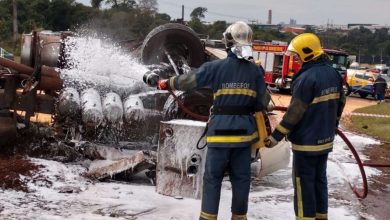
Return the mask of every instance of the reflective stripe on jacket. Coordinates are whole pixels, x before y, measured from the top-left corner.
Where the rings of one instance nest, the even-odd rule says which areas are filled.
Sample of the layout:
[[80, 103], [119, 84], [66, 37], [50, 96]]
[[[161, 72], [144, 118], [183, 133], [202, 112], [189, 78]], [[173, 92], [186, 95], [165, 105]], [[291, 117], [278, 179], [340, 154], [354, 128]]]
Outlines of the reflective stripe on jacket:
[[[172, 90], [189, 90], [197, 88], [209, 88], [213, 91], [214, 97], [213, 105], [227, 107], [232, 106], [236, 107], [251, 108], [255, 111], [262, 111], [268, 103], [269, 97], [264, 80], [264, 72], [253, 63], [243, 59], [239, 59], [232, 53], [228, 51], [228, 57], [225, 59], [208, 62], [202, 65], [198, 70], [196, 74], [185, 74], [170, 78], [167, 83]], [[207, 140], [208, 147], [244, 147], [258, 140], [256, 124], [253, 115], [249, 114], [247, 115], [211, 115], [208, 125]]]
[[327, 63], [323, 58], [317, 61], [304, 64], [299, 72], [295, 75], [292, 86], [292, 99], [287, 111], [279, 125], [276, 128], [272, 135], [276, 140], [280, 140], [286, 135], [292, 143], [293, 150], [299, 152], [306, 152], [310, 154], [318, 154], [328, 152], [332, 150], [335, 133], [335, 131], [345, 103], [345, 98], [342, 86], [342, 80], [340, 74]]

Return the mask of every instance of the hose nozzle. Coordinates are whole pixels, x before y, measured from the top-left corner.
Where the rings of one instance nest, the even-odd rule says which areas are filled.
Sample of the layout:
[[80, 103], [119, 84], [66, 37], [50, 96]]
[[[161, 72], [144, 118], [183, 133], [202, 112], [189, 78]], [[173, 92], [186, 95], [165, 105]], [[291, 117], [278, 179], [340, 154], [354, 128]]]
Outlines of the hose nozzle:
[[153, 72], [149, 71], [145, 73], [143, 77], [143, 81], [150, 86], [154, 86], [153, 87], [157, 86], [158, 82], [160, 78], [161, 77], [157, 74]]

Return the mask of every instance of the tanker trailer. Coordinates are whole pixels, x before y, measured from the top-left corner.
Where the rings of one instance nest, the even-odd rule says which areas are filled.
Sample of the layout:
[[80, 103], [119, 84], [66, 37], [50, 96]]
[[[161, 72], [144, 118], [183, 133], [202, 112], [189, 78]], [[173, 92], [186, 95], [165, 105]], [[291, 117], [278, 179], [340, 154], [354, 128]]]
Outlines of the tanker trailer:
[[[145, 141], [160, 146], [158, 150], [157, 178], [168, 176], [180, 180], [174, 185], [161, 185], [157, 187], [159, 192], [165, 194], [169, 192], [184, 192], [180, 189], [194, 189], [194, 193], [188, 196], [197, 197], [198, 188], [193, 188], [194, 184], [200, 187], [203, 167], [203, 161], [204, 151], [196, 150], [194, 144], [200, 133], [204, 124], [187, 121], [177, 121], [171, 119], [192, 119], [193, 113], [207, 118], [213, 99], [212, 90], [202, 89], [185, 92], [177, 91], [169, 93], [151, 88], [142, 90], [139, 84], [135, 86], [130, 86], [131, 92], [124, 95], [115, 92], [113, 87], [90, 84], [79, 85], [77, 81], [64, 85], [62, 72], [69, 64], [66, 58], [70, 56], [66, 51], [64, 41], [75, 38], [68, 32], [49, 32], [45, 31], [23, 36], [22, 59], [22, 64], [18, 64], [12, 61], [0, 58], [0, 65], [12, 69], [8, 72], [0, 74], [1, 79], [6, 82], [0, 92], [0, 116], [4, 118], [0, 132], [0, 139], [5, 140], [15, 136], [16, 132], [16, 111], [25, 111], [23, 122], [27, 124], [35, 113], [45, 113], [54, 115], [53, 123], [59, 139], [84, 139], [102, 142], [101, 137], [108, 136], [104, 133], [114, 130], [112, 126], [122, 125], [121, 130], [114, 139], [106, 139], [108, 143], [116, 145], [117, 141]], [[141, 63], [147, 66], [138, 66], [152, 72], [160, 78], [166, 78], [179, 74], [192, 74], [203, 63], [220, 56], [211, 54], [204, 46], [194, 31], [188, 27], [180, 24], [165, 24], [154, 29], [149, 33], [138, 50]], [[178, 190], [166, 191], [166, 187], [179, 187]], [[168, 154], [173, 160], [160, 160]], [[179, 101], [186, 109], [179, 107]], [[166, 121], [162, 126], [159, 121]], [[138, 81], [143, 84], [141, 77]], [[111, 71], [108, 67], [105, 71]]]
[[[28, 125], [31, 117], [38, 113], [53, 114], [53, 123], [60, 138], [75, 138], [68, 136], [70, 130], [81, 133], [91, 127], [98, 129], [106, 128], [114, 123], [123, 123], [123, 131], [120, 136], [124, 140], [131, 140], [136, 136], [138, 141], [144, 139], [145, 135], [152, 136], [158, 133], [158, 122], [167, 116], [171, 118], [185, 116], [184, 113], [166, 114], [164, 106], [169, 94], [165, 92], [154, 92], [142, 83], [142, 79], [139, 79], [139, 84], [129, 86], [125, 84], [120, 87], [131, 87], [129, 92], [123, 95], [116, 92], [115, 88], [85, 83], [81, 85], [74, 79], [72, 83], [64, 79], [63, 70], [69, 67], [68, 58], [73, 55], [66, 50], [66, 41], [77, 38], [72, 32], [60, 32], [42, 31], [22, 35], [21, 64], [0, 57], [0, 65], [9, 69], [9, 72], [1, 72], [0, 95], [0, 116], [8, 123], [2, 123], [2, 129], [0, 129], [0, 137], [4, 140], [12, 134], [16, 134], [16, 111], [22, 111], [23, 119], [19, 121]], [[195, 33], [188, 27], [178, 24], [167, 24], [158, 27], [151, 31], [145, 39], [142, 46], [132, 52], [141, 54], [139, 61], [146, 65], [145, 71], [150, 70], [158, 73], [163, 77], [168, 77], [175, 73], [174, 68], [179, 68], [180, 74], [198, 67], [205, 61], [204, 47]], [[102, 122], [91, 123], [87, 120], [81, 120], [84, 111], [82, 97], [83, 91], [90, 88], [98, 91], [100, 96], [107, 99], [103, 108], [104, 117]], [[120, 120], [132, 118], [127, 116], [110, 115], [106, 110], [115, 109], [120, 113], [125, 114], [132, 110], [123, 108], [123, 103], [127, 100], [129, 95], [136, 97], [141, 100], [145, 116], [143, 123], [144, 129], [138, 129], [134, 125], [138, 121]], [[201, 99], [202, 107], [205, 99]], [[149, 130], [145, 132], [137, 132], [143, 130]], [[195, 103], [193, 110], [197, 108]], [[170, 105], [167, 109], [173, 109]], [[188, 95], [184, 94], [181, 98]]]

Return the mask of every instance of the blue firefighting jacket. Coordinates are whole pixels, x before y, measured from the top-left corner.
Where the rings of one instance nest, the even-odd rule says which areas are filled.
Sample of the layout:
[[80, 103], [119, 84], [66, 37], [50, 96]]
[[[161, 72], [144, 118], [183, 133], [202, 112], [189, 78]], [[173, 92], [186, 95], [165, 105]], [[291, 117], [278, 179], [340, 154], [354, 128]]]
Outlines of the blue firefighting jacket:
[[[198, 70], [196, 74], [185, 74], [170, 78], [167, 83], [169, 88], [173, 90], [189, 90], [197, 88], [208, 88], [212, 89], [214, 95], [213, 106], [225, 108], [251, 108], [255, 112], [262, 111], [267, 105], [270, 97], [266, 90], [266, 86], [264, 80], [264, 72], [257, 66], [253, 63], [243, 59], [238, 59], [234, 54], [229, 51], [226, 59], [218, 60], [205, 63]], [[258, 140], [258, 134], [255, 121], [252, 114], [236, 115], [231, 114], [227, 115], [211, 114], [208, 124], [208, 129], [206, 135], [207, 147], [243, 147], [251, 144]]]
[[287, 111], [279, 125], [275, 129], [272, 135], [275, 139], [279, 141], [286, 135], [292, 143], [293, 152], [304, 152], [307, 154], [320, 154], [329, 152], [332, 150], [335, 133], [335, 131], [345, 103], [345, 98], [342, 86], [342, 79], [340, 74], [328, 64], [325, 59], [321, 58], [319, 60], [303, 64], [301, 70], [294, 76], [292, 87], [292, 99]]

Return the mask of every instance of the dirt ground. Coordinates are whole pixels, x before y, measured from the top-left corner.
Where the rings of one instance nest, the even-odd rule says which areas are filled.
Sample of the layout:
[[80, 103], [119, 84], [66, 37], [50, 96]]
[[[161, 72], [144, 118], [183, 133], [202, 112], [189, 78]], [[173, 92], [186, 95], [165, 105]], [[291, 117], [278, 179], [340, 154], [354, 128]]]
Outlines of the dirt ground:
[[[383, 172], [380, 176], [371, 177], [369, 185], [369, 192], [367, 198], [361, 201], [363, 211], [379, 220], [390, 219], [390, 209], [386, 209], [386, 208], [390, 202], [390, 168], [378, 168]], [[20, 191], [27, 191], [25, 179], [32, 179], [24, 177], [33, 177], [39, 171], [40, 167], [32, 163], [27, 159], [21, 156], [15, 156], [11, 157], [0, 156], [0, 188], [7, 189], [11, 188]], [[373, 146], [367, 149], [364, 153], [369, 159], [366, 163], [386, 164], [390, 164], [390, 143], [385, 146]], [[374, 100], [363, 99], [355, 97], [348, 97], [345, 112], [346, 113], [352, 112], [354, 109], [376, 104]], [[290, 99], [290, 95], [274, 94], [272, 96], [276, 105], [281, 106], [288, 106]]]
[[[376, 101], [372, 99], [365, 99], [357, 97], [352, 96], [348, 96], [350, 97], [347, 97], [347, 101], [346, 105], [344, 109], [344, 113], [351, 113], [354, 109], [359, 108], [377, 104], [376, 103]], [[272, 93], [272, 98], [276, 106], [288, 106], [289, 103], [291, 98], [291, 95], [289, 95], [274, 93], [273, 95]]]
[[39, 167], [28, 160], [20, 156], [9, 158], [0, 158], [0, 184], [1, 188], [6, 189], [14, 189], [14, 190], [27, 192], [28, 190], [27, 185], [26, 187], [25, 177], [31, 177], [35, 175], [39, 171]]
[[[389, 167], [385, 168], [377, 168], [383, 172], [380, 176], [376, 176], [371, 179], [368, 188], [368, 194], [366, 199], [362, 200], [363, 209], [369, 214], [373, 216], [379, 220], [386, 220], [390, 218], [390, 209], [386, 208], [390, 202], [390, 168]], [[364, 154], [368, 156], [369, 160], [364, 163], [377, 164], [385, 164], [390, 165], [390, 144], [385, 145], [377, 146], [373, 146], [365, 150]]]

